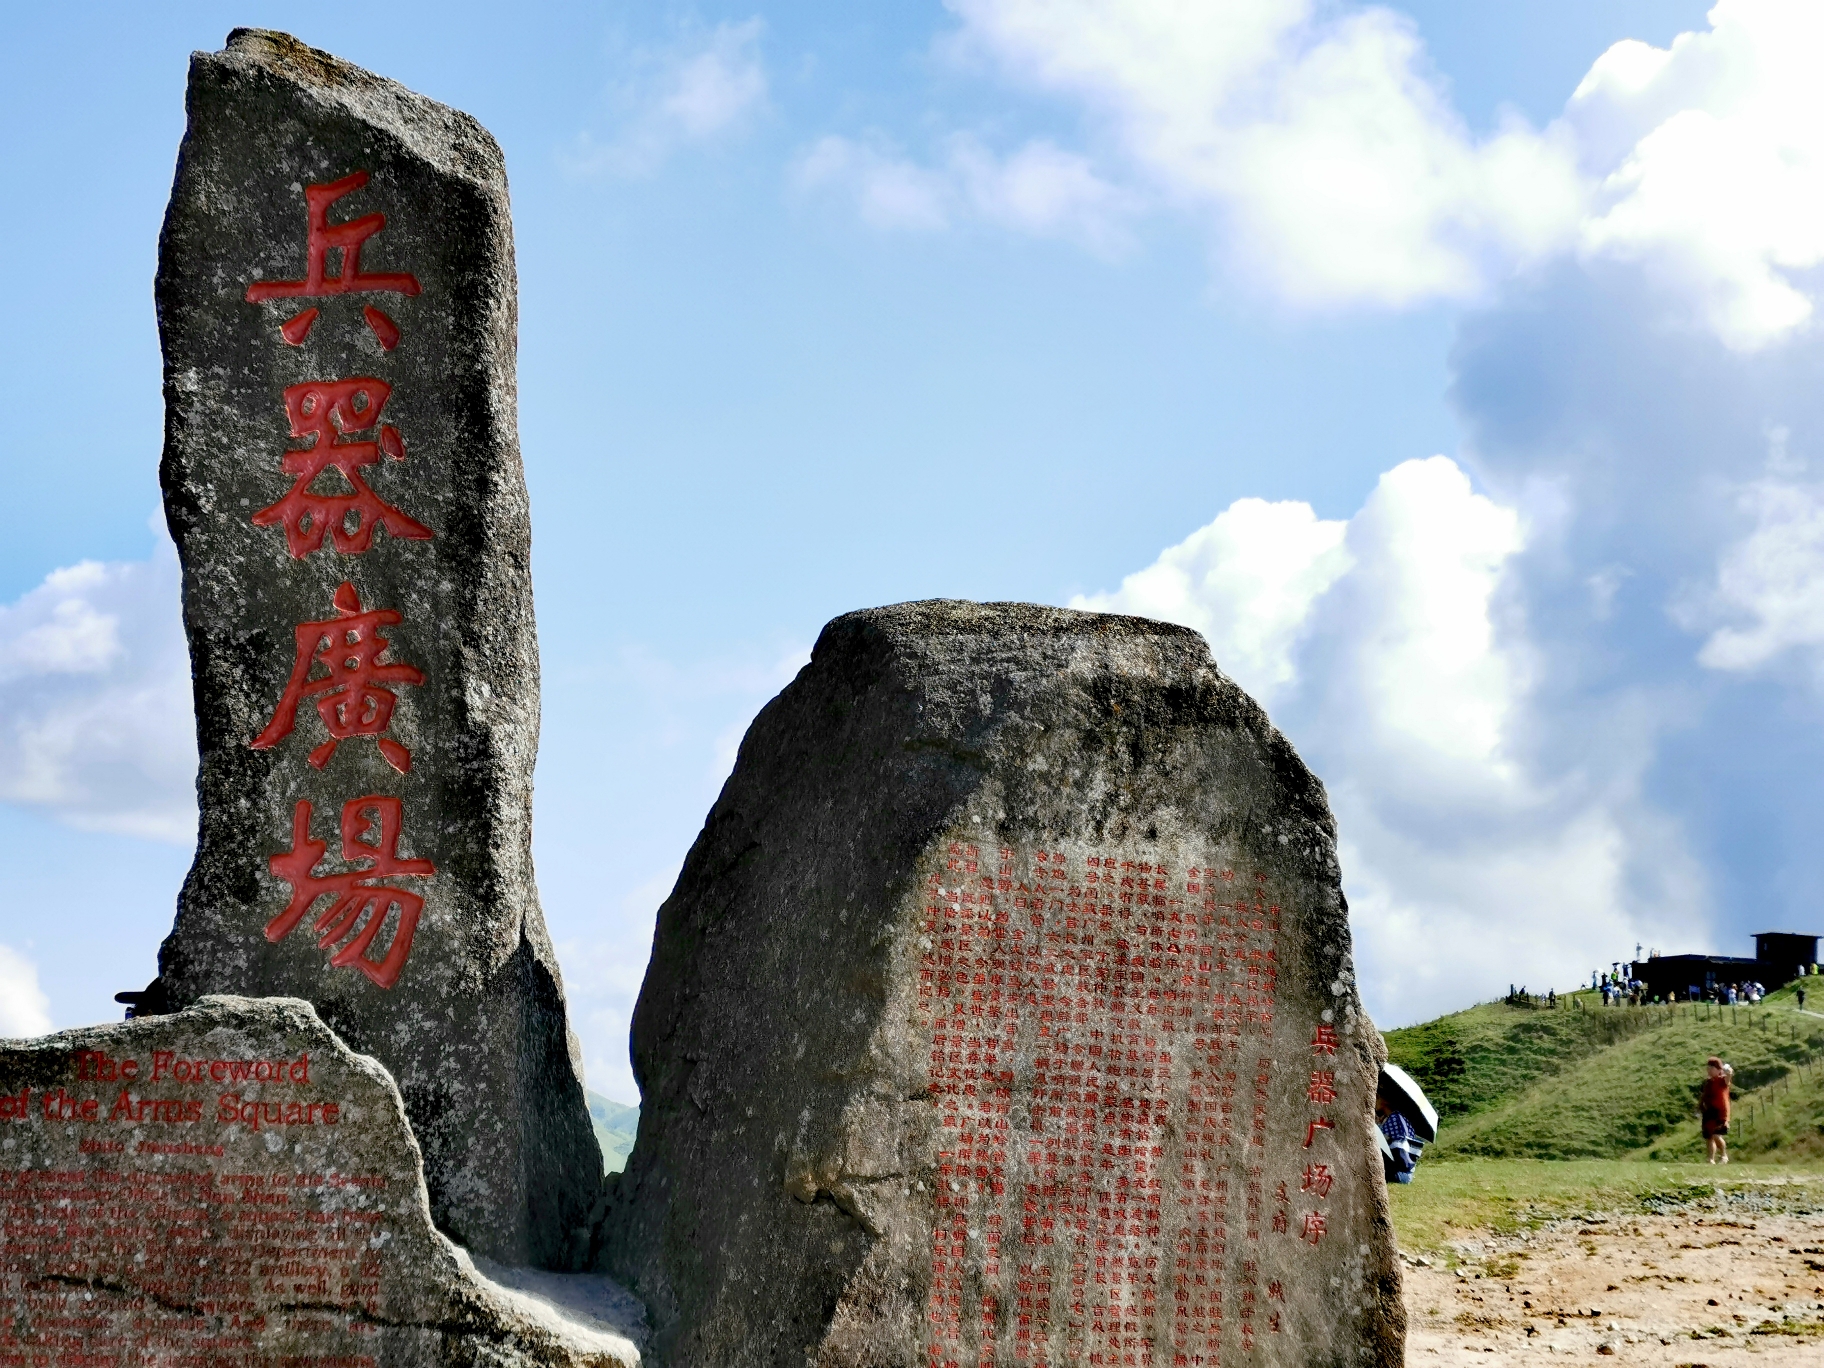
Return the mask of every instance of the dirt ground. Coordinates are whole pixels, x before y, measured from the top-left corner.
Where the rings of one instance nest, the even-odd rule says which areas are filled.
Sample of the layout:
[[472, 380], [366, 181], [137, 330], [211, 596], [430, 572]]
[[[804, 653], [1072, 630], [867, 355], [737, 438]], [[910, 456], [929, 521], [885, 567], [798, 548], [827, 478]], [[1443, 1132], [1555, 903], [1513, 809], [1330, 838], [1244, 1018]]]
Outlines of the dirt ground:
[[1459, 1266], [1409, 1256], [1403, 1269], [1409, 1324], [1407, 1363], [1416, 1367], [1460, 1361], [1488, 1367], [1568, 1356], [1587, 1364], [1781, 1368], [1824, 1368], [1824, 1214], [1724, 1209], [1590, 1217], [1555, 1222], [1525, 1234], [1458, 1243]]

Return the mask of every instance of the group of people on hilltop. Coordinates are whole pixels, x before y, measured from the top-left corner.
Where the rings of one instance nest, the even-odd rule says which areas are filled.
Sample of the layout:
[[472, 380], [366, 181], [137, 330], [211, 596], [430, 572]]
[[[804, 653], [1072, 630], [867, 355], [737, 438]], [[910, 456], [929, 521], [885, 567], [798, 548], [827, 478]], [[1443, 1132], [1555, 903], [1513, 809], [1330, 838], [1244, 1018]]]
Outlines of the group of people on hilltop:
[[[1658, 997], [1649, 995], [1648, 985], [1641, 980], [1614, 973], [1601, 973], [1592, 971], [1591, 987], [1600, 992], [1604, 1006], [1631, 1005], [1637, 1006], [1661, 1001]], [[1692, 984], [1687, 991], [1687, 999], [1692, 1002], [1707, 1001], [1722, 1005], [1752, 1005], [1761, 1003], [1768, 990], [1758, 980], [1736, 983], [1718, 983], [1702, 988]], [[1667, 1001], [1677, 1001], [1676, 995], [1668, 995]]]
[[1631, 1005], [1639, 1005], [1646, 1000], [1647, 986], [1643, 981], [1616, 973], [1600, 973], [1592, 971], [1592, 988], [1599, 989], [1605, 1006], [1616, 1006], [1625, 1002]]
[[1687, 990], [1691, 1001], [1709, 1001], [1721, 1005], [1751, 1005], [1760, 1003], [1767, 993], [1764, 985], [1755, 980], [1743, 983], [1713, 984], [1702, 990], [1693, 985]]

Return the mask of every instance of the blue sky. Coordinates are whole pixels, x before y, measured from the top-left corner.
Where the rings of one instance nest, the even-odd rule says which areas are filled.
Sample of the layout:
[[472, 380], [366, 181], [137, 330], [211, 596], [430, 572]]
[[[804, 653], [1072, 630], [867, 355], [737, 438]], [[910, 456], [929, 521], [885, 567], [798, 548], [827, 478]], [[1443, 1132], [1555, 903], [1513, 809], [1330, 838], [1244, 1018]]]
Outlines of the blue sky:
[[521, 277], [520, 388], [545, 686], [535, 854], [593, 1083], [631, 1101], [624, 1036], [656, 909], [721, 782], [747, 718], [794, 672], [825, 619], [864, 605], [940, 595], [1116, 607], [1196, 625], [1331, 786], [1370, 1010], [1391, 1026], [1503, 991], [1510, 980], [1565, 986], [1633, 947], [1743, 949], [1755, 929], [1824, 930], [1815, 906], [1824, 548], [1815, 302], [1824, 254], [1823, 25], [1792, 0], [1362, 5], [1284, 0], [956, 0], [948, 5], [209, 5], [41, 7], [20, 18], [0, 59], [0, 137], [10, 174], [0, 452], [19, 507], [0, 569], [0, 1033], [95, 1021], [149, 977], [189, 855], [193, 753], [174, 571], [155, 516], [161, 415], [150, 279], [181, 121], [185, 58], [241, 23], [282, 28], [480, 117], [507, 152]]

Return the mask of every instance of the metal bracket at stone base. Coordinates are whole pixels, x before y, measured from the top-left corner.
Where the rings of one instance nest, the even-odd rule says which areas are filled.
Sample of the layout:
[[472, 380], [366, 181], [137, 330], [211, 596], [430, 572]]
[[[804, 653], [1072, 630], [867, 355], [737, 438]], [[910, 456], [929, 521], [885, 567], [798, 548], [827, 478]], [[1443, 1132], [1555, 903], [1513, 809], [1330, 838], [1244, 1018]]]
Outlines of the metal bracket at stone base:
[[472, 1258], [432, 1226], [419, 1149], [392, 1078], [376, 1060], [352, 1052], [303, 1000], [212, 996], [181, 1012], [0, 1045], [0, 1362], [120, 1362], [123, 1344], [231, 1368], [276, 1362], [359, 1365], [638, 1368], [644, 1331], [638, 1302], [606, 1278], [504, 1267]]

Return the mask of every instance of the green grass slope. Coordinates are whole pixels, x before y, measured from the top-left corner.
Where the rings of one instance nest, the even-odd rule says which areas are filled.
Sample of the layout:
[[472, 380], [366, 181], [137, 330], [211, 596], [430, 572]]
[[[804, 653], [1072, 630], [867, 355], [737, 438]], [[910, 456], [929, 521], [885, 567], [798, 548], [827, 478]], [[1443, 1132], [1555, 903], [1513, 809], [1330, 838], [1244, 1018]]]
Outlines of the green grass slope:
[[[1804, 1061], [1761, 1087], [1733, 1098], [1729, 1150], [1732, 1160], [1792, 1164], [1816, 1164], [1824, 1160], [1824, 1061], [1813, 1054], [1815, 1062]], [[1675, 1161], [1698, 1161], [1706, 1150], [1695, 1118], [1685, 1121], [1657, 1140], [1647, 1157]]]
[[1708, 1054], [1718, 1054], [1736, 1066], [1732, 1151], [1754, 1161], [1824, 1157], [1824, 1048], [1824, 1016], [1798, 1012], [1789, 988], [1756, 1008], [1677, 1007], [1603, 1008], [1595, 994], [1568, 995], [1557, 1010], [1491, 1003], [1386, 1035], [1390, 1056], [1424, 1085], [1442, 1115], [1441, 1133], [1426, 1158], [1643, 1159], [1686, 1161], [1702, 1157], [1694, 1104]]
[[603, 1154], [605, 1172], [618, 1172], [623, 1170], [634, 1141], [638, 1126], [639, 1108], [617, 1103], [601, 1094], [585, 1089], [595, 1134]]
[[[1510, 1235], [1556, 1220], [1599, 1213], [1656, 1213], [1683, 1207], [1727, 1212], [1733, 1209], [1815, 1211], [1824, 1199], [1824, 1166], [1791, 1164], [1774, 1169], [1747, 1164], [1718, 1168], [1699, 1163], [1677, 1164], [1612, 1160], [1541, 1161], [1518, 1159], [1477, 1159], [1422, 1167], [1414, 1183], [1387, 1188], [1400, 1249], [1433, 1254], [1452, 1267], [1463, 1259], [1463, 1237], [1487, 1233]], [[1498, 1277], [1517, 1273], [1509, 1257], [1483, 1268]]]

